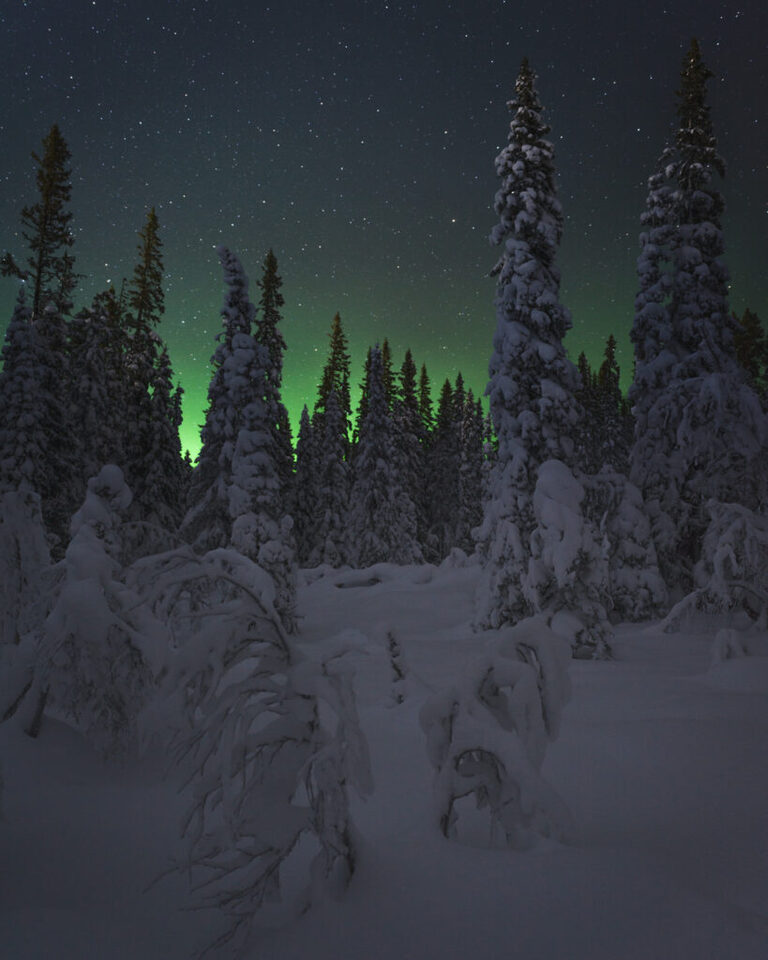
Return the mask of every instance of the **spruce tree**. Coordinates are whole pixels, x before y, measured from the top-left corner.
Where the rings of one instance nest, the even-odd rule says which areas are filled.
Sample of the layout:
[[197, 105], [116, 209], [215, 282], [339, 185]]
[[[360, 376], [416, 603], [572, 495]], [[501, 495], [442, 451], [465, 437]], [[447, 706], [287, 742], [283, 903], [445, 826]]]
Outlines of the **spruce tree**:
[[350, 426], [351, 411], [350, 388], [350, 358], [347, 339], [343, 331], [340, 314], [336, 312], [331, 325], [329, 354], [323, 370], [321, 381], [318, 387], [318, 396], [315, 406], [315, 412], [324, 412], [329, 393], [335, 392], [338, 404], [344, 416], [348, 431]]
[[273, 449], [272, 453], [280, 481], [281, 496], [286, 503], [293, 480], [294, 461], [290, 423], [287, 411], [282, 401], [282, 371], [286, 343], [280, 328], [284, 298], [281, 291], [283, 281], [278, 272], [278, 264], [274, 252], [271, 248], [264, 259], [262, 277], [258, 284], [261, 294], [257, 310], [256, 341], [264, 346], [268, 353], [268, 363], [266, 373], [266, 397]]
[[315, 528], [317, 520], [317, 503], [319, 495], [319, 460], [320, 452], [318, 440], [306, 404], [301, 413], [296, 451], [296, 474], [291, 500], [291, 514], [294, 520], [296, 549], [298, 563], [302, 566], [307, 566], [315, 548]]
[[360, 437], [361, 425], [368, 412], [370, 388], [370, 372], [372, 348], [368, 347], [363, 368], [363, 379], [359, 385], [360, 391], [360, 397], [356, 414], [355, 426], [353, 436], [353, 440], [352, 455], [355, 456]]
[[126, 292], [126, 311], [123, 319], [125, 352], [123, 367], [124, 373], [124, 415], [129, 426], [125, 436], [125, 478], [135, 498], [130, 508], [135, 519], [144, 519], [142, 508], [146, 506], [145, 498], [139, 494], [144, 481], [143, 470], [150, 454], [153, 429], [153, 415], [150, 392], [154, 378], [160, 340], [155, 331], [164, 311], [162, 243], [159, 234], [159, 222], [153, 207], [147, 214], [144, 227], [139, 231], [137, 250], [138, 256], [131, 281]]
[[473, 531], [482, 521], [484, 444], [483, 437], [483, 416], [480, 401], [475, 402], [472, 391], [468, 389], [464, 406], [460, 434], [460, 456], [458, 476], [458, 493], [457, 516], [455, 530], [455, 545], [468, 554], [474, 553], [475, 547]]
[[393, 370], [393, 362], [390, 345], [387, 338], [384, 338], [381, 347], [382, 371], [382, 375], [386, 399], [389, 406], [391, 408], [395, 392], [395, 380]]
[[602, 441], [599, 456], [599, 469], [606, 469], [627, 475], [629, 462], [629, 451], [631, 447], [634, 425], [628, 402], [622, 393], [620, 385], [621, 372], [616, 357], [616, 339], [611, 333], [606, 342], [604, 357], [596, 376], [597, 396], [597, 421]]
[[167, 349], [163, 347], [153, 374], [149, 429], [146, 439], [146, 454], [138, 472], [140, 479], [134, 499], [138, 501], [139, 514], [143, 519], [168, 531], [176, 531], [182, 519], [186, 488], [186, 470], [182, 456], [178, 431], [179, 423], [178, 407], [175, 402], [172, 378], [173, 374]]
[[662, 571], [669, 587], [689, 590], [708, 520], [706, 504], [709, 499], [739, 503], [754, 510], [766, 496], [761, 460], [765, 442], [765, 423], [757, 396], [747, 385], [736, 356], [735, 325], [727, 305], [728, 273], [723, 260], [724, 245], [721, 221], [724, 203], [714, 179], [724, 175], [724, 163], [717, 149], [705, 87], [711, 73], [703, 63], [698, 43], [694, 39], [684, 59], [677, 108], [679, 124], [673, 144], [665, 149], [657, 170], [650, 179], [638, 267], [640, 284], [632, 337], [635, 347], [635, 378], [630, 395], [636, 418], [635, 442], [632, 450], [630, 474], [647, 502]]
[[214, 373], [209, 390], [209, 403], [202, 435], [203, 445], [190, 487], [190, 504], [181, 532], [201, 551], [231, 544], [270, 573], [275, 586], [275, 608], [287, 632], [295, 628], [295, 578], [292, 522], [286, 515], [279, 474], [273, 454], [272, 422], [267, 387], [269, 353], [265, 345], [257, 342], [253, 333], [255, 310], [248, 294], [248, 280], [236, 255], [223, 246], [218, 251], [227, 288], [222, 313], [224, 327], [213, 361]]
[[154, 207], [147, 213], [145, 225], [139, 233], [138, 260], [135, 266], [133, 277], [127, 296], [127, 303], [132, 312], [132, 327], [135, 337], [141, 340], [148, 336], [148, 331], [157, 325], [165, 310], [162, 285], [163, 273], [162, 242], [159, 235], [159, 223]]
[[74, 243], [71, 227], [72, 214], [67, 208], [71, 198], [71, 172], [69, 165], [71, 154], [58, 126], [54, 124], [44, 139], [42, 156], [31, 154], [37, 165], [36, 181], [39, 195], [38, 203], [22, 208], [22, 236], [30, 249], [26, 268], [20, 267], [8, 251], [0, 262], [0, 270], [5, 275], [14, 275], [26, 281], [31, 291], [30, 309], [32, 318], [38, 317], [48, 302], [53, 302], [59, 312], [63, 314], [71, 310], [71, 296], [78, 278], [74, 271], [74, 259], [70, 251]]
[[425, 545], [428, 528], [428, 493], [426, 487], [426, 437], [419, 408], [416, 379], [416, 367], [409, 348], [400, 369], [397, 389], [392, 408], [392, 416], [395, 432], [395, 442], [399, 464], [399, 470], [405, 492], [416, 508], [418, 539], [420, 544]]
[[231, 534], [228, 491], [231, 483], [233, 450], [239, 428], [238, 413], [232, 403], [230, 392], [231, 370], [235, 336], [241, 333], [250, 338], [256, 312], [248, 296], [248, 281], [243, 272], [234, 268], [230, 251], [223, 247], [219, 249], [227, 289], [221, 314], [223, 328], [218, 337], [219, 342], [212, 358], [213, 373], [208, 390], [208, 404], [201, 432], [201, 448], [188, 489], [186, 514], [182, 526], [182, 533], [200, 552], [228, 545]]
[[0, 375], [0, 409], [4, 410], [0, 430], [0, 490], [16, 490], [23, 483], [41, 497], [43, 515], [54, 556], [60, 559], [68, 538], [69, 522], [83, 489], [83, 479], [78, 471], [80, 452], [75, 437], [72, 401], [67, 374], [68, 364], [65, 320], [52, 300], [33, 321], [22, 287], [6, 336], [3, 352], [3, 369]]
[[402, 486], [394, 444], [393, 428], [386, 397], [381, 349], [376, 345], [369, 353], [367, 410], [359, 426], [360, 438], [354, 461], [349, 520], [349, 537], [355, 563], [360, 568], [380, 562], [407, 563], [421, 562], [422, 556], [417, 539], [416, 509]]
[[307, 565], [314, 566], [325, 563], [337, 568], [348, 562], [350, 551], [347, 528], [349, 509], [349, 465], [345, 458], [347, 445], [344, 413], [335, 393], [332, 389], [325, 399], [323, 415], [319, 423], [322, 441], [317, 450], [316, 483], [316, 497], [312, 506], [315, 521], [312, 526], [312, 547]]
[[[582, 490], [570, 471], [575, 459], [574, 437], [582, 413], [573, 395], [578, 387], [578, 373], [567, 357], [561, 341], [571, 325], [570, 315], [559, 299], [559, 271], [555, 262], [563, 225], [562, 209], [556, 195], [552, 145], [545, 138], [550, 128], [544, 123], [533, 72], [525, 59], [516, 82], [508, 144], [496, 159], [496, 169], [502, 183], [494, 201], [499, 220], [490, 238], [503, 251], [492, 273], [497, 277], [496, 310], [498, 323], [489, 367], [490, 379], [487, 390], [499, 447], [478, 544], [484, 569], [478, 594], [478, 623], [492, 628], [542, 612], [551, 619], [562, 609], [576, 615], [569, 640], [578, 655], [595, 655], [605, 652], [604, 612], [597, 596], [599, 579], [592, 567], [596, 547], [581, 514]], [[565, 528], [557, 526], [568, 515], [571, 519]], [[562, 538], [567, 534], [571, 541], [567, 551]], [[558, 555], [555, 542], [562, 542], [563, 552]], [[558, 507], [553, 513], [548, 506], [554, 501]]]
[[419, 410], [425, 435], [429, 438], [434, 428], [434, 414], [432, 409], [431, 390], [430, 379], [427, 370], [426, 365], [423, 363], [420, 371], [418, 394]]
[[747, 307], [739, 320], [734, 313], [733, 318], [738, 322], [734, 334], [736, 353], [738, 362], [747, 375], [748, 381], [762, 399], [764, 406], [768, 390], [768, 337], [757, 314]]
[[457, 378], [456, 391], [450, 381], [446, 378], [441, 389], [436, 420], [428, 453], [427, 470], [429, 492], [427, 553], [430, 559], [438, 562], [447, 556], [455, 543], [457, 517], [459, 501], [460, 434], [464, 397], [463, 380]]
[[95, 298], [92, 308], [80, 312], [72, 321], [71, 328], [73, 335], [71, 341], [72, 369], [78, 373], [73, 379], [74, 423], [77, 431], [81, 474], [86, 479], [96, 475], [105, 464], [124, 465], [123, 440], [125, 429], [125, 410], [118, 369], [115, 364], [110, 321], [104, 305]]

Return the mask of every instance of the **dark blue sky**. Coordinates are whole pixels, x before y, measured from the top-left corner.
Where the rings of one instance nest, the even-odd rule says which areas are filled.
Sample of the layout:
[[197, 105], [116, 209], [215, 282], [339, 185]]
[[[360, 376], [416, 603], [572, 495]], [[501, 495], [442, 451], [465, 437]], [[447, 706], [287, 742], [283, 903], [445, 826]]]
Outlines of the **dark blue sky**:
[[[575, 317], [567, 342], [573, 357], [583, 348], [596, 360], [610, 331], [618, 336], [627, 373], [638, 235], [647, 177], [674, 125], [674, 96], [683, 54], [694, 34], [715, 77], [710, 83], [714, 125], [728, 165], [726, 243], [734, 309], [750, 306], [768, 318], [768, 110], [768, 6], [761, 0], [740, 4], [686, 0], [680, 3], [541, 2], [535, 5], [500, 0], [395, 2], [285, 0], [274, 4], [236, 0], [14, 0], [0, 7], [0, 135], [0, 248], [23, 254], [17, 230], [21, 206], [36, 199], [31, 155], [53, 122], [58, 123], [72, 151], [76, 266], [85, 275], [77, 306], [85, 305], [95, 291], [131, 273], [138, 230], [150, 205], [157, 208], [164, 243], [167, 313], [160, 328], [187, 393], [185, 443], [192, 444], [202, 412], [223, 290], [214, 247], [223, 242], [238, 252], [254, 282], [267, 248], [274, 247], [284, 281], [286, 356], [285, 394], [294, 423], [303, 402], [313, 403], [333, 314], [339, 310], [353, 350], [353, 376], [359, 379], [365, 347], [388, 336], [397, 364], [407, 346], [429, 369], [435, 385], [460, 369], [477, 392], [484, 388], [494, 326], [489, 231], [493, 223], [494, 157], [506, 140], [509, 100], [522, 56], [530, 58], [552, 132], [566, 227], [560, 259], [563, 299]], [[15, 293], [11, 279], [0, 285], [0, 324], [9, 318]]]

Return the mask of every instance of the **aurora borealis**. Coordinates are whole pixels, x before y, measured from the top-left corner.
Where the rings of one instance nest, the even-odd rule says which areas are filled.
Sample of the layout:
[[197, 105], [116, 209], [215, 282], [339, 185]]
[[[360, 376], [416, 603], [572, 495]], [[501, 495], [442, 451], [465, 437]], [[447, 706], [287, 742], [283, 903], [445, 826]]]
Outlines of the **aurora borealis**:
[[[694, 34], [714, 75], [709, 87], [715, 131], [727, 163], [725, 232], [734, 310], [750, 307], [768, 319], [768, 117], [764, 96], [768, 58], [768, 10], [763, 3], [651, 2], [642, 5], [546, 0], [535, 6], [501, 0], [388, 2], [287, 0], [280, 4], [231, 0], [12, 0], [0, 13], [3, 95], [0, 105], [0, 249], [25, 254], [18, 227], [21, 207], [35, 200], [33, 151], [55, 121], [71, 148], [76, 266], [84, 276], [75, 307], [86, 305], [97, 290], [132, 273], [137, 235], [149, 207], [156, 206], [164, 246], [166, 311], [160, 330], [186, 393], [183, 444], [195, 451], [223, 295], [215, 246], [224, 243], [239, 254], [255, 288], [266, 249], [274, 248], [284, 283], [286, 355], [284, 394], [295, 430], [302, 403], [313, 404], [332, 317], [339, 310], [353, 354], [353, 381], [359, 381], [365, 348], [387, 336], [397, 365], [409, 346], [417, 363], [427, 362], [435, 396], [442, 380], [460, 370], [476, 392], [484, 389], [494, 327], [493, 282], [487, 275], [496, 258], [486, 239], [493, 223], [494, 158], [505, 141], [514, 79], [523, 55], [533, 63], [554, 144], [566, 229], [561, 251], [562, 295], [575, 323], [566, 343], [573, 358], [582, 348], [596, 360], [610, 331], [620, 339], [622, 367], [628, 374], [638, 232], [647, 176], [674, 126], [674, 97], [682, 55]], [[0, 326], [10, 317], [16, 284], [0, 280]]]

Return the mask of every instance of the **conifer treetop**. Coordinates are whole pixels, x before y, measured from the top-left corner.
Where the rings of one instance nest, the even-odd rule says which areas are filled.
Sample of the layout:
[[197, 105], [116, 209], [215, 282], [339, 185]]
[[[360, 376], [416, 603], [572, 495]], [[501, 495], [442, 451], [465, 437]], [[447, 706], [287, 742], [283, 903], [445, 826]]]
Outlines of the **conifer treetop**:
[[[713, 170], [723, 177], [725, 173], [725, 162], [718, 152], [711, 117], [711, 109], [707, 99], [706, 84], [714, 75], [703, 62], [698, 42], [694, 37], [683, 61], [680, 88], [676, 93], [678, 101], [676, 111], [679, 121], [675, 142], [679, 157], [677, 173], [677, 180], [682, 190], [693, 191], [706, 187], [711, 180]], [[714, 198], [717, 202], [706, 211], [708, 217], [720, 217], [724, 208], [722, 199], [718, 193]]]
[[0, 261], [0, 272], [7, 276], [11, 275], [30, 282], [32, 293], [30, 305], [33, 317], [37, 317], [49, 301], [53, 301], [59, 311], [66, 312], [71, 306], [70, 297], [78, 278], [74, 271], [74, 259], [69, 251], [75, 241], [70, 226], [73, 214], [66, 207], [71, 197], [71, 170], [69, 166], [71, 154], [58, 126], [54, 124], [44, 139], [42, 157], [33, 152], [32, 157], [37, 165], [36, 181], [39, 197], [37, 202], [22, 209], [22, 235], [29, 247], [28, 269], [21, 268], [8, 251]]
[[270, 248], [264, 259], [262, 279], [257, 283], [261, 290], [261, 295], [258, 306], [260, 312], [256, 337], [257, 341], [264, 344], [269, 351], [270, 365], [269, 377], [280, 388], [282, 377], [283, 355], [287, 347], [279, 326], [283, 319], [281, 311], [284, 305], [284, 298], [281, 291], [283, 281], [278, 272], [278, 264], [274, 251]]
[[143, 330], [157, 325], [165, 309], [162, 285], [163, 274], [162, 243], [159, 236], [159, 222], [153, 206], [146, 216], [145, 224], [139, 235], [138, 253], [139, 257], [127, 297], [129, 307], [134, 311], [134, 322], [137, 329]]
[[340, 314], [337, 312], [332, 320], [331, 331], [329, 335], [330, 343], [329, 353], [318, 389], [318, 396], [315, 406], [315, 411], [324, 411], [327, 399], [331, 391], [335, 392], [341, 409], [348, 422], [351, 412], [350, 388], [349, 384], [350, 370], [350, 358], [347, 339], [343, 331]]

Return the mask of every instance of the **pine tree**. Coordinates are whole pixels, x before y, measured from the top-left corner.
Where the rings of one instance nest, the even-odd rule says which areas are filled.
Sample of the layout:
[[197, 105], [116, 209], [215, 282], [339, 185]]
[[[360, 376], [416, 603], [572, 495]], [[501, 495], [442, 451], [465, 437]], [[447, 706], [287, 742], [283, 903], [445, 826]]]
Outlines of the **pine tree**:
[[713, 178], [724, 175], [724, 163], [717, 150], [706, 94], [706, 82], [711, 76], [694, 39], [684, 59], [677, 108], [679, 123], [673, 146], [664, 149], [658, 170], [650, 179], [638, 267], [640, 287], [632, 336], [635, 347], [635, 379], [630, 395], [636, 418], [635, 442], [631, 454], [631, 479], [641, 488], [650, 512], [661, 568], [668, 585], [689, 590], [708, 520], [705, 504], [711, 498], [755, 508], [765, 497], [764, 471], [760, 466], [765, 440], [765, 423], [756, 395], [746, 384], [736, 358], [735, 326], [727, 305], [728, 272], [722, 259], [724, 248], [721, 220], [724, 204]]
[[[550, 129], [543, 121], [533, 72], [524, 59], [516, 84], [516, 99], [509, 104], [512, 114], [508, 143], [495, 162], [501, 185], [494, 202], [499, 219], [490, 239], [503, 250], [493, 273], [497, 278], [496, 310], [498, 319], [487, 390], [499, 447], [491, 484], [491, 498], [486, 504], [478, 545], [484, 569], [478, 596], [479, 622], [488, 628], [515, 622], [540, 611], [551, 617], [567, 608], [579, 620], [570, 637], [575, 652], [603, 652], [605, 632], [597, 596], [598, 577], [592, 572], [593, 543], [580, 512], [583, 491], [569, 471], [575, 460], [574, 436], [582, 413], [573, 395], [578, 387], [578, 373], [566, 355], [561, 340], [571, 324], [569, 313], [559, 301], [559, 273], [555, 261], [564, 219], [556, 194], [552, 144], [544, 138]], [[566, 533], [552, 520], [566, 513], [572, 517], [570, 548], [558, 558], [553, 543]], [[548, 505], [560, 495], [571, 499], [559, 504], [560, 514], [548, 513]]]
[[0, 271], [5, 275], [14, 275], [26, 281], [31, 289], [31, 315], [35, 319], [50, 301], [62, 315], [71, 309], [71, 296], [78, 278], [74, 271], [74, 259], [69, 251], [74, 243], [71, 227], [72, 213], [66, 208], [71, 198], [71, 171], [68, 166], [72, 154], [55, 123], [43, 141], [42, 158], [33, 152], [32, 157], [38, 166], [36, 180], [39, 196], [38, 202], [22, 209], [22, 235], [29, 248], [27, 268], [21, 268], [7, 251], [0, 263]]

